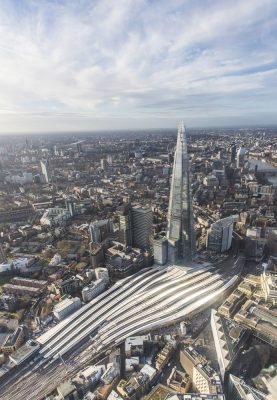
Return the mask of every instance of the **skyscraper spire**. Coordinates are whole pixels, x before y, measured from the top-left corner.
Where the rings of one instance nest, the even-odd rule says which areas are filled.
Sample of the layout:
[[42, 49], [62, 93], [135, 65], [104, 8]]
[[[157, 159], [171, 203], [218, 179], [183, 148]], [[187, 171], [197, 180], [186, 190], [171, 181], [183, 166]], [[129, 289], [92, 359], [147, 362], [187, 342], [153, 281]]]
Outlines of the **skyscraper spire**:
[[189, 161], [187, 150], [187, 145], [186, 134], [183, 121], [181, 121], [178, 128], [177, 143], [175, 152], [173, 169], [169, 204], [167, 233], [168, 245], [168, 260], [171, 262], [175, 262], [179, 260], [191, 260], [193, 255], [195, 245], [194, 240], [193, 216], [190, 184]]
[[174, 159], [168, 212], [167, 223], [167, 231], [166, 238], [162, 236], [156, 236], [154, 240], [154, 259], [157, 264], [164, 265], [167, 261], [173, 264], [192, 260], [195, 248], [195, 240], [193, 216], [190, 182], [190, 176], [189, 159], [187, 151], [187, 143], [186, 134], [183, 121], [180, 121], [178, 128], [177, 141]]

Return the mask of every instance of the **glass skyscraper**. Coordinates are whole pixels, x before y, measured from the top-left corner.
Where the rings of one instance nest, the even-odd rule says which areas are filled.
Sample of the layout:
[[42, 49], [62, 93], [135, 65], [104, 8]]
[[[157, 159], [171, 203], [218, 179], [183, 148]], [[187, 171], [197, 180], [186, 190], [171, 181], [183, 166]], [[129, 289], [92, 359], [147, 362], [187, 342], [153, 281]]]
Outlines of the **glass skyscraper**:
[[189, 159], [187, 151], [187, 143], [186, 134], [183, 122], [179, 124], [178, 130], [177, 143], [175, 152], [170, 195], [168, 215], [167, 235], [168, 243], [168, 261], [174, 263], [181, 260], [188, 261], [192, 259], [195, 247], [195, 240], [192, 205], [190, 182], [190, 174]]

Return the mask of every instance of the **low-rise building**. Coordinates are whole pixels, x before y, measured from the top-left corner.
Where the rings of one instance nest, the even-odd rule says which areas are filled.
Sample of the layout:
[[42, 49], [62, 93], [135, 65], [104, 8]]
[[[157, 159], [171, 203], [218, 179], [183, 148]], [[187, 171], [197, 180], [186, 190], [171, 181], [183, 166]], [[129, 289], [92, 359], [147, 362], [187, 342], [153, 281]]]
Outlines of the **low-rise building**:
[[24, 341], [25, 337], [24, 328], [20, 326], [11, 334], [7, 336], [5, 340], [2, 344], [2, 351], [4, 354], [8, 354], [12, 353], [19, 348]]
[[246, 299], [246, 295], [238, 289], [236, 289], [224, 302], [219, 308], [218, 310], [219, 314], [220, 314], [228, 318], [232, 318], [234, 315], [240, 308], [243, 303]]
[[46, 289], [47, 287], [47, 281], [44, 280], [30, 279], [19, 277], [15, 277], [11, 279], [11, 282], [12, 284], [21, 286], [38, 288], [42, 290]]
[[183, 394], [189, 393], [189, 389], [191, 385], [191, 379], [188, 374], [184, 373], [185, 372], [178, 371], [176, 367], [174, 367], [171, 372], [167, 380], [167, 386], [178, 393]]
[[15, 285], [7, 283], [8, 284], [3, 285], [3, 292], [5, 293], [12, 294], [16, 296], [23, 297], [21, 296], [38, 297], [41, 293], [41, 289], [33, 287], [23, 286], [19, 285]]
[[52, 226], [57, 226], [64, 225], [66, 222], [71, 216], [69, 211], [63, 208], [56, 207], [54, 208], [50, 208], [46, 210], [40, 220], [41, 225]]
[[28, 341], [16, 350], [11, 354], [9, 354], [9, 358], [11, 362], [12, 362], [16, 365], [19, 365], [31, 358], [35, 356], [38, 353], [40, 346], [39, 344], [32, 340], [28, 340]]
[[102, 279], [98, 279], [90, 284], [89, 286], [85, 286], [82, 290], [82, 298], [84, 302], [88, 302], [90, 301], [104, 291], [107, 285], [106, 281], [105, 281]]
[[214, 394], [223, 393], [223, 389], [221, 383], [220, 377], [210, 366], [207, 361], [202, 355], [198, 353], [196, 349], [190, 346], [188, 347], [183, 347], [180, 352], [180, 361], [182, 366], [192, 379], [192, 384], [194, 391], [204, 394]]
[[61, 301], [57, 304], [54, 306], [53, 313], [55, 317], [59, 320], [61, 320], [68, 316], [81, 307], [82, 304], [80, 299], [77, 297], [73, 298], [67, 298]]
[[150, 334], [146, 335], [138, 336], [134, 336], [128, 337], [125, 341], [125, 351], [126, 357], [136, 356], [140, 355], [144, 353], [145, 345], [151, 338]]

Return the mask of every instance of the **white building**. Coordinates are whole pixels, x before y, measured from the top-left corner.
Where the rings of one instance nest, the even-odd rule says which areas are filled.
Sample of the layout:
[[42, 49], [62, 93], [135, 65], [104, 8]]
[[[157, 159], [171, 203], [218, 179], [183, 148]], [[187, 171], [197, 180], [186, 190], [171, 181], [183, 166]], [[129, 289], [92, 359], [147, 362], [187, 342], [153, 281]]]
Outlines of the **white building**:
[[159, 265], [163, 265], [167, 262], [168, 256], [168, 247], [167, 238], [165, 237], [156, 237], [153, 242], [154, 258], [154, 262]]
[[80, 299], [77, 297], [73, 298], [67, 298], [61, 301], [57, 304], [54, 306], [53, 313], [55, 317], [59, 320], [61, 320], [68, 316], [81, 307], [82, 304]]
[[151, 338], [150, 334], [146, 335], [136, 336], [131, 336], [125, 339], [125, 351], [126, 357], [128, 357], [132, 356], [132, 351], [134, 350], [138, 353], [143, 353], [144, 345], [144, 343], [150, 340]]
[[57, 207], [55, 208], [50, 208], [46, 210], [40, 220], [41, 225], [46, 225], [51, 226], [62, 225], [70, 218], [70, 214], [66, 209]]
[[157, 372], [157, 370], [151, 366], [147, 364], [145, 364], [140, 371], [142, 373], [148, 376], [150, 380], [151, 381], [155, 376]]
[[107, 283], [109, 283], [109, 275], [108, 270], [107, 268], [99, 267], [100, 268], [95, 268], [94, 273], [95, 271], [95, 276], [98, 281], [100, 279], [106, 282]]
[[24, 269], [29, 265], [30, 261], [28, 258], [18, 258], [13, 260], [13, 267], [16, 269], [20, 269], [18, 270]]
[[115, 391], [113, 389], [107, 398], [107, 400], [123, 400], [123, 398]]
[[115, 377], [117, 377], [119, 374], [119, 370], [117, 366], [112, 364], [108, 364], [107, 369], [101, 377], [101, 381], [102, 380], [104, 384], [111, 384]]
[[82, 297], [84, 302], [88, 302], [90, 301], [104, 291], [106, 287], [107, 283], [106, 281], [102, 279], [98, 279], [90, 284], [90, 285], [83, 288], [82, 291]]
[[244, 166], [246, 153], [246, 149], [242, 146], [243, 147], [240, 147], [237, 153], [237, 168], [240, 168]]
[[10, 270], [11, 270], [11, 269], [13, 265], [11, 262], [3, 262], [5, 263], [1, 263], [0, 266], [0, 273], [6, 272]]
[[55, 254], [51, 260], [50, 261], [49, 265], [52, 266], [57, 266], [61, 263], [62, 259], [62, 258], [60, 254]]
[[47, 160], [44, 160], [40, 161], [41, 168], [43, 176], [44, 176], [45, 182], [50, 182], [51, 178], [50, 168], [49, 165], [49, 161]]
[[217, 187], [219, 185], [219, 181], [218, 177], [212, 174], [210, 174], [206, 176], [203, 181], [203, 184], [208, 187]]

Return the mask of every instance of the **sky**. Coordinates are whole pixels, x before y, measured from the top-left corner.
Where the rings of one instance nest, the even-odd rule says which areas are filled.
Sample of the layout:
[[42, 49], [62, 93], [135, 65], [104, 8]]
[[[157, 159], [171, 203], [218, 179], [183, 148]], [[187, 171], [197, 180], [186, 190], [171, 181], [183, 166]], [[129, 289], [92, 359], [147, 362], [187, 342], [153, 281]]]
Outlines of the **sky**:
[[0, 135], [12, 132], [32, 133], [66, 131], [161, 128], [175, 127], [182, 118], [188, 127], [206, 126], [263, 125], [277, 124], [277, 0], [73, 0], [0, 0]]

